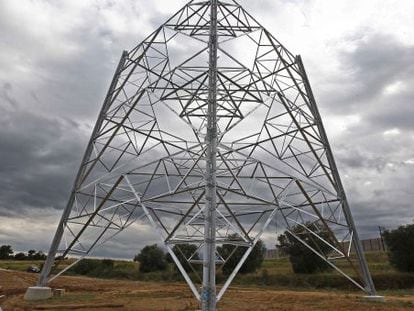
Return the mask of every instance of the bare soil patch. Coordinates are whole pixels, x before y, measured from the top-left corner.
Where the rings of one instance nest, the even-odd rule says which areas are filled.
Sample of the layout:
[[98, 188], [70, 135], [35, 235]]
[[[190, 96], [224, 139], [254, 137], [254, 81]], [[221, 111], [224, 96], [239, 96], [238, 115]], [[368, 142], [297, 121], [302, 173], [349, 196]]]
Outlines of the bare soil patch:
[[[22, 298], [27, 287], [35, 284], [37, 276], [29, 273], [13, 271], [0, 271], [0, 295], [6, 295], [0, 301], [0, 305], [4, 311], [29, 311], [47, 307], [47, 310], [73, 310], [73, 306], [82, 305], [81, 310], [113, 310], [150, 311], [154, 310], [171, 311], [197, 310], [199, 307], [185, 283], [165, 283], [107, 280], [82, 277], [63, 276], [51, 284], [52, 288], [66, 288], [66, 294], [61, 297], [56, 297], [47, 301], [35, 302], [25, 302]], [[227, 292], [218, 306], [218, 310], [234, 311], [245, 310], [263, 311], [268, 310], [333, 310], [337, 311], [346, 310], [414, 310], [414, 297], [408, 293], [404, 295], [394, 295], [386, 296], [386, 303], [369, 302], [362, 299], [363, 294], [358, 292], [312, 291], [276, 290], [267, 288], [243, 287], [234, 287]]]

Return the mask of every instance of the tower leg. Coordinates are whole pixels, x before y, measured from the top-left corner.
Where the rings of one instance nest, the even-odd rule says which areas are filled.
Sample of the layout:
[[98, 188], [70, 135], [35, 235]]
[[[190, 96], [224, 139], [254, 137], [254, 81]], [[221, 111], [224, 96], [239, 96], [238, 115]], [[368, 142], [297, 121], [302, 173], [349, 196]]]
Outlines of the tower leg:
[[377, 297], [376, 289], [366, 260], [365, 254], [362, 247], [362, 244], [359, 238], [353, 218], [347, 202], [345, 197], [344, 202], [344, 213], [346, 218], [349, 225], [352, 229], [353, 233], [353, 239], [354, 245], [358, 260], [360, 269], [362, 273], [364, 280], [364, 285], [366, 290], [370, 296]]
[[366, 290], [370, 296], [376, 296], [376, 291], [369, 269], [362, 246], [348, 203], [345, 193], [329, 143], [314, 97], [310, 85], [301, 57], [298, 55], [296, 58], [296, 63], [298, 64], [307, 93], [309, 97], [309, 104], [315, 118], [321, 137], [323, 140], [326, 147], [326, 156], [332, 171], [333, 178], [340, 193], [345, 217], [348, 225], [353, 233], [352, 237], [359, 265], [363, 278], [364, 285]]
[[83, 177], [85, 170], [84, 164], [91, 155], [93, 148], [93, 141], [103, 122], [104, 116], [110, 105], [112, 96], [117, 84], [120, 72], [121, 72], [127, 57], [128, 53], [124, 51], [117, 67], [116, 72], [112, 81], [97, 121], [94, 128], [78, 172], [73, 187], [69, 200], [65, 208], [61, 218], [48, 253], [48, 255], [44, 264], [39, 278], [37, 283], [38, 287], [45, 287], [48, 282], [48, 278], [55, 260], [55, 257], [64, 232], [65, 224], [71, 212], [72, 206], [75, 198], [75, 194], [78, 184]]

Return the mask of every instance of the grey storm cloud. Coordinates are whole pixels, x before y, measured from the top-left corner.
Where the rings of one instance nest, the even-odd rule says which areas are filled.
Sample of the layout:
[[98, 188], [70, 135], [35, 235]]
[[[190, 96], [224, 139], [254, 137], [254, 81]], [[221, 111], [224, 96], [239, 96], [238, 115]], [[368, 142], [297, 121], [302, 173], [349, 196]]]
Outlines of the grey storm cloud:
[[[0, 122], [1, 126], [0, 135], [0, 244], [9, 243], [17, 250], [32, 248], [47, 250], [62, 210], [67, 202], [72, 185], [94, 123], [122, 51], [133, 47], [163, 22], [167, 17], [166, 13], [154, 13], [158, 10], [152, 3], [146, 4], [147, 10], [143, 11], [141, 2], [131, 1], [102, 1], [88, 4], [77, 2], [22, 1], [20, 6], [10, 1], [0, 3]], [[109, 248], [96, 255], [128, 258], [131, 254], [130, 243], [138, 248], [154, 240], [154, 236], [146, 226], [139, 232], [131, 233], [132, 228], [119, 239], [109, 244]]]
[[400, 42], [392, 36], [374, 32], [367, 30], [366, 32], [362, 29], [363, 35], [350, 39], [349, 44], [355, 44], [356, 48], [350, 52], [343, 52], [341, 56], [343, 60], [343, 64], [347, 68], [358, 83], [358, 88], [354, 90], [354, 95], [358, 100], [367, 99], [380, 95], [385, 87], [396, 80], [401, 80], [412, 79], [414, 71], [414, 64], [411, 63], [414, 56], [414, 46], [407, 46]]
[[54, 117], [48, 117], [33, 113], [22, 107], [12, 95], [13, 89], [12, 85], [6, 85], [7, 93], [0, 94], [0, 103], [11, 102], [14, 106], [1, 105], [0, 112], [1, 129], [0, 134], [0, 156], [1, 160], [0, 173], [2, 177], [2, 186], [0, 190], [0, 214], [5, 212], [18, 215], [21, 210], [46, 207], [62, 208], [62, 203], [70, 190], [70, 179], [80, 159], [81, 150], [85, 147], [81, 146], [86, 142], [84, 134], [79, 128], [78, 124], [70, 119]]
[[412, 191], [414, 172], [414, 121], [414, 46], [402, 42], [392, 35], [363, 27], [357, 33], [345, 37], [335, 51], [341, 70], [327, 77], [325, 88], [321, 83], [315, 92], [319, 96], [323, 114], [334, 116], [339, 120], [352, 114], [357, 121], [347, 125], [344, 132], [330, 140], [352, 209], [357, 224], [364, 238], [376, 234], [379, 225], [392, 228], [414, 219], [413, 210], [414, 195]]
[[[413, 122], [407, 119], [414, 114], [414, 109], [412, 104], [414, 80], [414, 46], [405, 44], [388, 34], [384, 34], [362, 28], [360, 34], [350, 37], [344, 38], [345, 45], [354, 46], [351, 51], [341, 50], [337, 51], [342, 70], [342, 76], [333, 77], [328, 90], [321, 93], [321, 99], [324, 103], [324, 108], [333, 112], [344, 113], [355, 112], [362, 113], [374, 126], [377, 120], [384, 125], [398, 124], [400, 126], [412, 126]], [[404, 83], [404, 88], [395, 93], [387, 94], [387, 87], [392, 88], [392, 84]]]
[[320, 104], [322, 116], [334, 116], [336, 120], [345, 120], [349, 116], [355, 118], [354, 122], [344, 122], [347, 128], [330, 139], [333, 150], [357, 224], [365, 236], [372, 234], [378, 225], [392, 227], [413, 220], [413, 205], [414, 197], [411, 190], [414, 176], [414, 150], [413, 146], [414, 140], [414, 45], [403, 42], [394, 35], [366, 27], [360, 27], [357, 31], [342, 38], [336, 46], [334, 42], [332, 49], [336, 56], [340, 70], [328, 75], [319, 82], [315, 92]]
[[[8, 0], [0, 2], [0, 243], [12, 243], [18, 251], [34, 247], [46, 251], [68, 196], [90, 134], [122, 50], [132, 48], [183, 5], [187, 1], [19, 1]], [[315, 43], [315, 49], [329, 48], [339, 66], [320, 79], [316, 77], [319, 73], [316, 59], [303, 54], [313, 69], [308, 71], [323, 117], [340, 119], [352, 115], [357, 116], [358, 122], [347, 125], [345, 131], [331, 137], [331, 143], [356, 221], [364, 236], [376, 235], [377, 225], [394, 226], [411, 221], [414, 197], [411, 190], [414, 178], [414, 103], [414, 47], [391, 34], [360, 26], [336, 39], [342, 44], [325, 46]], [[275, 29], [268, 23], [295, 9], [301, 17], [305, 9], [311, 25], [318, 20], [309, 9], [313, 2], [296, 0], [282, 1], [239, 1], [261, 22], [260, 14], [267, 21], [263, 23], [277, 37], [284, 29]], [[98, 256], [129, 257], [140, 247], [157, 241], [149, 228], [136, 225], [108, 244], [108, 249], [99, 251]]]

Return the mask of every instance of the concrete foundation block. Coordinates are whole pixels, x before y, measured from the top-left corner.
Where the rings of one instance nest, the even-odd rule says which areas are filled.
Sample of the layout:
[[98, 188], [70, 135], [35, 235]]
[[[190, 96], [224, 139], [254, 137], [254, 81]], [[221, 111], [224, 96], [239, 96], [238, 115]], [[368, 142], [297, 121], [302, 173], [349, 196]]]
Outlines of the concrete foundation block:
[[378, 302], [383, 302], [385, 301], [384, 296], [371, 295], [369, 296], [364, 296], [363, 298], [369, 301]]
[[53, 289], [53, 296], [56, 297], [60, 297], [65, 295], [65, 289]]
[[53, 294], [52, 293], [52, 289], [49, 287], [43, 287], [36, 286], [32, 287], [29, 287], [26, 292], [24, 296], [24, 299], [29, 301], [36, 300], [45, 300], [51, 298]]

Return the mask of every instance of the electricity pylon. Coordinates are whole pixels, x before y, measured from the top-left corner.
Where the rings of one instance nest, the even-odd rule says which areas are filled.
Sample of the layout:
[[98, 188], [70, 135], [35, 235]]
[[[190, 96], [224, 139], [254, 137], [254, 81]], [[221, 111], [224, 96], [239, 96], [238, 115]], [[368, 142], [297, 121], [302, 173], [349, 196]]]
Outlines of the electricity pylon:
[[[263, 234], [274, 227], [285, 230], [358, 287], [373, 297], [376, 293], [333, 156], [301, 58], [292, 54], [234, 0], [211, 1], [191, 1], [132, 50], [123, 53], [86, 150], [67, 205], [60, 221], [38, 283], [42, 287], [68, 269], [71, 265], [51, 277], [51, 270], [57, 254], [62, 258], [69, 255], [82, 259], [107, 240], [134, 224], [147, 222], [156, 232], [204, 310], [215, 310], [218, 302]], [[219, 271], [236, 252], [243, 254], [224, 284], [216, 288], [216, 267]], [[327, 245], [322, 249], [317, 249], [306, 242], [306, 235]], [[348, 262], [354, 273], [344, 271], [334, 263]], [[193, 254], [182, 252], [182, 245], [195, 245]], [[224, 252], [222, 245], [232, 245], [232, 252]], [[357, 256], [349, 256], [352, 246]], [[179, 258], [186, 258], [185, 266]]]

